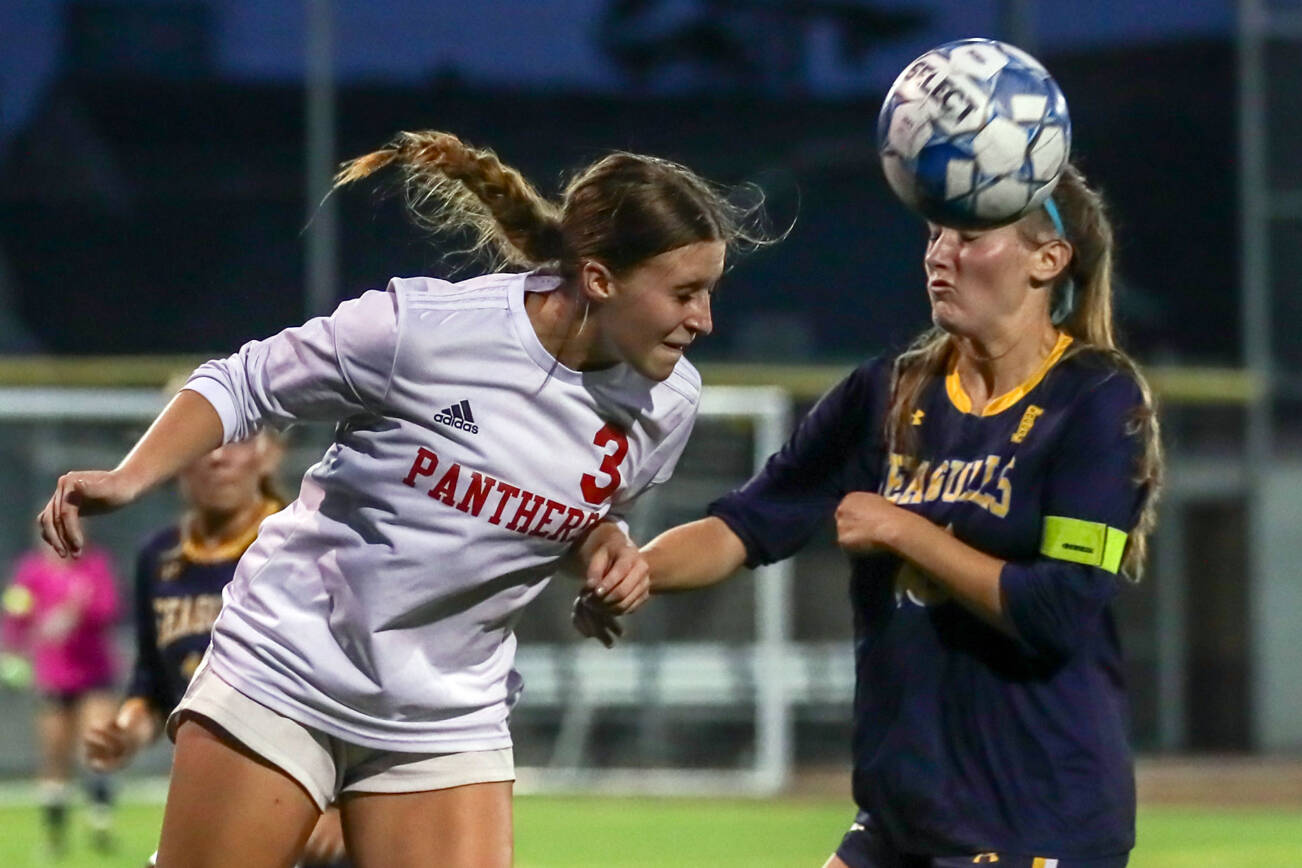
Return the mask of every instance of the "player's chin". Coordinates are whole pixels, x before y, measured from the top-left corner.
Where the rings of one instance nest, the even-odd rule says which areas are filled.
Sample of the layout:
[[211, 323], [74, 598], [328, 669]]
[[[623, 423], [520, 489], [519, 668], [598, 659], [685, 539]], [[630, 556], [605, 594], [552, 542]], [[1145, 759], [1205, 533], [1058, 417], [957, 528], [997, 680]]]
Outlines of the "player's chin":
[[932, 322], [938, 328], [952, 335], [961, 335], [963, 331], [963, 319], [956, 307], [949, 300], [937, 300], [932, 303]]
[[678, 362], [684, 355], [684, 349], [667, 344], [660, 343], [641, 359], [638, 366], [639, 372], [650, 379], [662, 381], [670, 376]]

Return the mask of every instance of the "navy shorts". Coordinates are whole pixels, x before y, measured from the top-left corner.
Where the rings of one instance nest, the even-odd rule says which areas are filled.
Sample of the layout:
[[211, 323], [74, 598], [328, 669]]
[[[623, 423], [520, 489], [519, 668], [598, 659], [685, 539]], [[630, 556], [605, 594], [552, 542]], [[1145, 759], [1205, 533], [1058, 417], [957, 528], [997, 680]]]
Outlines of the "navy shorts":
[[978, 853], [959, 856], [938, 856], [914, 855], [901, 852], [887, 841], [885, 836], [866, 812], [860, 812], [836, 851], [836, 856], [850, 868], [956, 868], [987, 864], [1005, 868], [1124, 868], [1128, 861], [1128, 854], [1092, 859], [1074, 859], [992, 852]]

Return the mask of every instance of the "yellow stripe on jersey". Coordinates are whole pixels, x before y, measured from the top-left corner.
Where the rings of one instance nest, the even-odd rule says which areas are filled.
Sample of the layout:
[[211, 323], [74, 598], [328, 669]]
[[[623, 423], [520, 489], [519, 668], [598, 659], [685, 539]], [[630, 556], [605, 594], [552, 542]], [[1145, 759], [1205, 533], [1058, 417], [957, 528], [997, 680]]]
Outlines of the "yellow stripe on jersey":
[[1052, 859], [1041, 857], [1034, 857], [1031, 868], [1057, 868], [1058, 864], [1058, 860], [1056, 858]]
[[1045, 516], [1040, 552], [1047, 557], [1100, 567], [1114, 574], [1118, 571], [1128, 536], [1125, 532], [1101, 523], [1059, 516]]

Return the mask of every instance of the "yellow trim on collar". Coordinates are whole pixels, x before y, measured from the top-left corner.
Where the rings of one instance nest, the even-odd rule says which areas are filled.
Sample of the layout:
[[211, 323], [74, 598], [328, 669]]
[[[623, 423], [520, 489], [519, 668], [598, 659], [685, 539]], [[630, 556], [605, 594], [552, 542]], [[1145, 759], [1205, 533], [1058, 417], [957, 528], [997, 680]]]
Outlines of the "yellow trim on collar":
[[[984, 417], [996, 415], [1017, 403], [1037, 385], [1060, 359], [1074, 339], [1064, 331], [1059, 337], [1054, 347], [1035, 372], [1016, 388], [990, 401], [979, 415]], [[958, 354], [954, 353], [951, 358], [945, 381], [946, 391], [951, 402], [960, 412], [972, 414], [972, 402], [963, 387], [957, 371]]]
[[205, 545], [197, 539], [193, 531], [193, 522], [188, 519], [183, 530], [181, 545], [181, 555], [187, 561], [198, 564], [208, 564], [238, 559], [256, 538], [263, 520], [283, 508], [283, 504], [273, 499], [266, 499], [262, 508], [239, 534], [229, 540], [213, 545]]
[[1101, 523], [1051, 515], [1044, 518], [1042, 539], [1040, 552], [1047, 557], [1099, 567], [1113, 574], [1118, 572], [1128, 537], [1128, 533]]

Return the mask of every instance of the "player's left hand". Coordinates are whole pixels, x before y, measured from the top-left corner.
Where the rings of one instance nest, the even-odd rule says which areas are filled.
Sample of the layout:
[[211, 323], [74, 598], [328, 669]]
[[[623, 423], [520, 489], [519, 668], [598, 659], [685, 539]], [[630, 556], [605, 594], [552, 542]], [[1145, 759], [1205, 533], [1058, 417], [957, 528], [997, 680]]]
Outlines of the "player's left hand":
[[642, 605], [650, 596], [650, 568], [644, 556], [619, 525], [613, 522], [605, 521], [596, 525], [579, 544], [576, 552], [584, 579], [585, 591], [589, 591], [615, 614], [628, 614]]
[[589, 591], [585, 589], [577, 596], [572, 606], [571, 621], [576, 630], [585, 637], [598, 639], [606, 648], [612, 648], [617, 640], [624, 632], [616, 614]]
[[854, 553], [866, 553], [894, 545], [902, 520], [911, 514], [875, 493], [863, 492], [851, 492], [845, 496], [836, 509], [835, 516], [838, 545], [846, 551]]
[[345, 848], [339, 810], [337, 806], [331, 805], [320, 816], [304, 848], [303, 865], [322, 865], [336, 862], [344, 856]]

